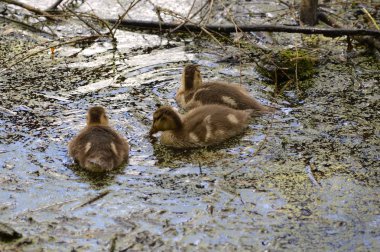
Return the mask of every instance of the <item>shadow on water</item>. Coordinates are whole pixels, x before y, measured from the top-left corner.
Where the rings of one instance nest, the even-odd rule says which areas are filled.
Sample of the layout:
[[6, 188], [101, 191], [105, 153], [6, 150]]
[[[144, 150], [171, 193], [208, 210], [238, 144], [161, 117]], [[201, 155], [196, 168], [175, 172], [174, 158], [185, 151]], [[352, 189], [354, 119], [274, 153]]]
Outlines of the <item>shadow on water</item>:
[[101, 173], [92, 172], [85, 170], [84, 170], [76, 164], [71, 164], [67, 166], [74, 172], [74, 174], [81, 178], [83, 182], [87, 183], [92, 186], [93, 189], [99, 190], [107, 187], [113, 184], [117, 175], [121, 175], [126, 166], [126, 164], [121, 165], [118, 169], [111, 171], [113, 172]]
[[[156, 161], [155, 165], [159, 167], [164, 167], [179, 168], [184, 165], [184, 163], [200, 167], [206, 165], [211, 167], [221, 165], [220, 161], [235, 158], [244, 157], [244, 154], [239, 147], [242, 143], [247, 142], [246, 140], [242, 139], [244, 136], [255, 135], [252, 129], [246, 129], [243, 133], [217, 145], [213, 146], [208, 146], [200, 148], [184, 149], [177, 149], [161, 145], [159, 141], [160, 136], [159, 134], [151, 140], [153, 147], [153, 156], [155, 157]], [[247, 155], [255, 153], [255, 146], [250, 146], [245, 144], [245, 151]], [[260, 142], [261, 138], [257, 139], [253, 138], [250, 141]]]

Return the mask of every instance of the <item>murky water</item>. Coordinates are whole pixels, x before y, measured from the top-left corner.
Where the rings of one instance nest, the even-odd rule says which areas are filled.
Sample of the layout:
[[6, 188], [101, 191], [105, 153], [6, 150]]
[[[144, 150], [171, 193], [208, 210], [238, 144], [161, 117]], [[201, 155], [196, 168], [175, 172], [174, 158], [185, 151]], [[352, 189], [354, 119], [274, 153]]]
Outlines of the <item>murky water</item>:
[[[348, 60], [342, 57], [345, 47], [344, 40], [326, 40], [320, 55], [330, 52], [327, 63], [319, 66], [318, 72], [311, 81], [313, 85], [301, 99], [296, 92], [288, 92], [278, 98], [272, 95], [273, 87], [267, 85], [256, 71], [253, 63], [226, 63], [226, 54], [235, 53], [237, 48], [228, 47], [226, 52], [206, 38], [169, 40], [156, 35], [119, 31], [117, 49], [107, 40], [97, 42], [84, 49], [68, 46], [57, 48], [55, 58], [51, 59], [47, 51], [7, 70], [0, 69], [0, 221], [8, 224], [23, 234], [23, 238], [13, 243], [0, 244], [0, 250], [18, 250], [33, 251], [43, 248], [48, 251], [104, 251], [114, 246], [116, 251], [139, 250], [206, 250], [307, 251], [380, 251], [379, 142], [379, 65], [369, 56], [358, 56]], [[278, 113], [255, 119], [244, 135], [218, 147], [187, 151], [173, 151], [149, 140], [146, 135], [150, 126], [153, 112], [159, 104], [175, 105], [174, 96], [179, 85], [181, 71], [184, 65], [191, 62], [199, 63], [206, 79], [221, 79], [238, 82], [240, 74], [250, 93], [262, 102], [281, 108]], [[131, 148], [129, 164], [114, 173], [96, 176], [87, 173], [74, 165], [67, 154], [67, 143], [85, 124], [85, 113], [89, 106], [100, 105], [107, 108], [112, 125], [130, 140]], [[14, 55], [40, 42], [30, 34], [14, 31], [0, 41], [1, 57], [10, 63]], [[301, 36], [291, 35], [294, 41], [301, 41]], [[99, 194], [104, 196], [91, 203]], [[277, 40], [285, 40], [282, 34]]]

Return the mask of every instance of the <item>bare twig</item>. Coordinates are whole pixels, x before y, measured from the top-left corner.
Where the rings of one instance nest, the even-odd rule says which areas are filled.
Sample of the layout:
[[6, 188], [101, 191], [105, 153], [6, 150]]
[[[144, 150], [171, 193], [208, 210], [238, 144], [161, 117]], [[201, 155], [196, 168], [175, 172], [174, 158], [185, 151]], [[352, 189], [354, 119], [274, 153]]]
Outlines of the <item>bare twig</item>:
[[142, 0], [133, 0], [123, 14], [119, 17], [118, 22], [117, 21], [111, 29], [111, 33], [113, 33], [117, 29], [121, 22], [131, 9]]
[[211, 18], [211, 13], [214, 6], [214, 0], [210, 0], [209, 3], [209, 8], [207, 12], [204, 16], [205, 18], [207, 15], [207, 19], [203, 20], [205, 19], [202, 17], [201, 21], [200, 22], [201, 24], [204, 20], [205, 21], [204, 23], [206, 23], [207, 24]]
[[[111, 33], [112, 29], [109, 23], [101, 18], [94, 14], [88, 13], [76, 13], [76, 14], [81, 16], [83, 18], [89, 18], [95, 21], [100, 23], [106, 27], [109, 32], [109, 35], [110, 33], [112, 38], [114, 34], [112, 32]], [[104, 34], [102, 35], [107, 35], [105, 34]]]
[[70, 210], [75, 210], [79, 208], [83, 207], [92, 203], [104, 197], [110, 193], [110, 192], [111, 191], [107, 190], [103, 192], [102, 192], [94, 197], [91, 198], [78, 206], [75, 207]]
[[45, 31], [41, 29], [20, 21], [16, 20], [3, 16], [1, 16], [0, 19], [2, 19], [6, 21], [15, 23], [33, 32], [36, 32], [45, 34], [50, 36], [54, 37], [58, 36], [56, 34]]
[[190, 15], [195, 5], [196, 0], [193, 0], [193, 2], [190, 8], [186, 17], [187, 18], [189, 19], [190, 17]]
[[[285, 74], [287, 78], [288, 78], [288, 80], [282, 88], [280, 89], [278, 84], [277, 75], [277, 71], [275, 71], [276, 75], [276, 82], [275, 80], [276, 86], [276, 94], [280, 94], [279, 95], [284, 93], [284, 92], [290, 85], [294, 83], [294, 81], [289, 75]], [[285, 72], [281, 70], [283, 74], [284, 73], [286, 73]]]
[[64, 9], [65, 10], [71, 13], [75, 16], [91, 29], [97, 33], [98, 35], [102, 35], [102, 33], [96, 28], [91, 24], [88, 22], [78, 14], [69, 8], [63, 7]]
[[57, 7], [65, 0], [57, 0], [53, 5], [46, 10], [47, 11], [53, 11], [57, 9]]
[[280, 0], [279, 0], [279, 4], [280, 3], [288, 7], [289, 8], [294, 8], [293, 4], [285, 2], [286, 1]]
[[[299, 60], [295, 60], [295, 81], [297, 92], [300, 93], [299, 83], [298, 74], [298, 62]], [[299, 58], [299, 53], [297, 44], [295, 42], [296, 58], [297, 59]]]
[[111, 240], [111, 244], [109, 252], [114, 252], [116, 249], [116, 242], [118, 237], [116, 233], [113, 238]]
[[[200, 12], [201, 12], [204, 7], [207, 6], [208, 2], [206, 0], [206, 3], [197, 11], [192, 15], [190, 17], [190, 14], [195, 4], [196, 0], [194, 0], [192, 5], [188, 13], [186, 18], [188, 19], [192, 19], [194, 17]], [[169, 31], [172, 33], [176, 31], [176, 30], [180, 28], [188, 22], [186, 20], [184, 21], [179, 25], [175, 28]]]
[[375, 20], [372, 16], [367, 10], [366, 8], [362, 8], [362, 9], [370, 19], [373, 24], [376, 28], [376, 29], [380, 31], [380, 27], [379, 26]]
[[315, 178], [311, 170], [311, 165], [313, 164], [309, 163], [310, 164], [306, 165], [305, 169], [306, 173], [308, 176], [313, 185], [317, 187], [321, 187], [320, 185]]
[[55, 207], [61, 206], [78, 200], [80, 199], [76, 198], [74, 199], [73, 199], [57, 202], [40, 207], [32, 210], [28, 209], [17, 214], [17, 216], [21, 216], [26, 214], [28, 213], [39, 212], [50, 208]]
[[58, 18], [45, 11], [39, 9], [34, 7], [27, 4], [25, 4], [15, 0], [0, 0], [0, 2], [3, 2], [14, 5], [21, 7], [29, 11], [34, 13], [45, 17], [51, 20], [57, 20]]
[[[190, 25], [192, 26], [200, 28], [199, 29], [199, 31], [203, 31], [204, 32], [211, 37], [214, 41], [218, 43], [221, 48], [225, 48], [224, 47], [216, 37], [202, 25], [195, 24], [194, 22], [183, 16], [171, 10], [159, 7], [158, 7], [161, 12], [168, 14], [166, 15], [171, 15], [189, 23], [191, 24], [185, 25], [181, 28], [184, 28], [189, 31], [191, 30], [186, 28]], [[163, 24], [165, 24], [164, 22]]]
[[14, 116], [18, 114], [17, 113], [1, 106], [0, 107], [0, 113], [2, 113]]
[[210, 32], [205, 28], [203, 27], [201, 27], [201, 30], [210, 36], [214, 41], [218, 43], [221, 48], [225, 48], [217, 38]]
[[240, 29], [236, 23], [233, 15], [231, 14], [230, 9], [225, 6], [224, 3], [222, 3], [225, 9], [227, 9], [227, 14], [229, 17], [230, 21], [234, 24], [235, 28], [235, 31], [237, 36], [235, 40], [233, 41], [236, 42], [238, 45], [239, 53], [238, 58], [239, 56], [239, 82], [241, 86], [242, 84], [242, 71], [241, 48], [241, 40], [242, 36], [239, 34], [241, 34]]

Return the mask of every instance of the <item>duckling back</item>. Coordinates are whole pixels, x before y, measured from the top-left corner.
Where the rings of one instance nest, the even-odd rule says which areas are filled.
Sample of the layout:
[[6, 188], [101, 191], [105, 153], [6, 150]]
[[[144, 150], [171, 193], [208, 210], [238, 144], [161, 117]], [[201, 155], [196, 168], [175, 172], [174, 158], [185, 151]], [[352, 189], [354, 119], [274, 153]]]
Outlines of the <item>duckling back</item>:
[[272, 108], [268, 107], [261, 104], [253, 98], [249, 96], [249, 93], [242, 87], [238, 85], [219, 82], [207, 82], [195, 91], [189, 92], [183, 97], [184, 102], [181, 103], [186, 105], [183, 107], [188, 110], [202, 105], [209, 104], [217, 104], [227, 106], [234, 109], [240, 110], [244, 110], [251, 109], [256, 111], [256, 113], [261, 114], [273, 112], [276, 111]]
[[221, 105], [205, 105], [193, 109], [183, 116], [182, 128], [175, 131], [164, 131], [161, 136], [161, 142], [165, 145], [177, 148], [190, 148], [208, 146], [218, 144], [226, 140], [243, 132], [248, 125], [250, 119], [253, 114], [253, 110], [237, 110]]
[[128, 160], [129, 148], [127, 141], [117, 134], [118, 133], [108, 126], [87, 126], [84, 130], [69, 143], [69, 154], [78, 162], [81, 167], [93, 172], [102, 172], [109, 171], [119, 166], [124, 162]]
[[211, 145], [219, 143], [241, 133], [247, 127], [253, 111], [251, 110], [237, 110], [225, 106], [212, 104], [213, 105], [206, 105], [192, 110], [186, 114], [183, 120], [184, 129], [190, 133], [188, 138], [198, 140], [206, 145]]

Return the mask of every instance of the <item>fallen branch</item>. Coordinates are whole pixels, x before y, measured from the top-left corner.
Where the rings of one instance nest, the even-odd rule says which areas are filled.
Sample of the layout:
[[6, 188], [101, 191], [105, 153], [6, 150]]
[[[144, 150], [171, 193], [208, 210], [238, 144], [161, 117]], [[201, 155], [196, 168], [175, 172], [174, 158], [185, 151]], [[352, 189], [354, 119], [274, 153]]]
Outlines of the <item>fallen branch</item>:
[[[365, 29], [347, 29], [343, 28], [335, 29], [330, 29], [310, 27], [300, 27], [277, 25], [243, 25], [238, 28], [243, 32], [256, 32], [260, 31], [273, 32], [299, 33], [306, 34], [321, 34], [327, 36], [340, 36], [349, 35], [366, 36], [380, 37], [380, 31]], [[141, 28], [146, 29], [165, 29], [167, 30], [177, 28], [179, 24], [175, 23], [148, 21], [138, 20], [123, 20], [119, 23], [121, 27]], [[204, 29], [211, 31], [222, 33], [232, 33], [236, 32], [236, 25], [209, 25], [201, 26], [194, 24], [184, 24], [183, 26], [178, 28], [177, 31], [188, 31], [188, 30], [196, 32], [202, 31]], [[112, 23], [118, 23], [120, 19], [108, 19], [104, 21]]]
[[[374, 39], [379, 36], [364, 36], [360, 37], [358, 36], [354, 36], [351, 38], [362, 44], [365, 44], [371, 47], [371, 48], [375, 48], [380, 51], [380, 40], [378, 39]], [[327, 14], [323, 12], [319, 12], [318, 15], [318, 19], [328, 25], [339, 29], [344, 26], [337, 21], [328, 16]]]
[[45, 17], [51, 20], [57, 20], [58, 18], [52, 15], [45, 11], [39, 9], [27, 4], [25, 4], [15, 0], [0, 0], [0, 2], [3, 2], [14, 5], [21, 7], [29, 11], [34, 13]]

